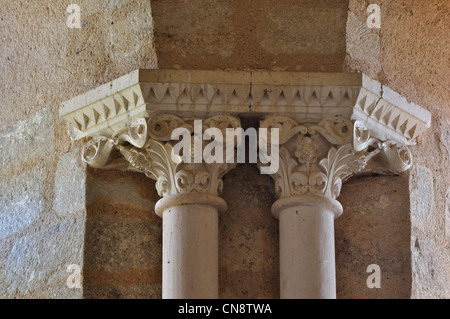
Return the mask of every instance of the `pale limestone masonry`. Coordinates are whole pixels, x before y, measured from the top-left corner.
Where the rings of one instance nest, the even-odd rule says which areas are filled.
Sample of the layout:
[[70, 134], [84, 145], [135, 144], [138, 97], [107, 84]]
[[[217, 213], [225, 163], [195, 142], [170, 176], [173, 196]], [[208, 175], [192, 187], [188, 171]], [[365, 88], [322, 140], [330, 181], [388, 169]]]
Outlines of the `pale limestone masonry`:
[[8, 174], [8, 170], [13, 166], [22, 165], [30, 161], [43, 158], [47, 155], [52, 153], [54, 149], [54, 130], [52, 120], [52, 115], [48, 107], [44, 109], [24, 120], [19, 122], [0, 133], [0, 164], [1, 162], [0, 171], [1, 174]]
[[54, 186], [54, 193], [55, 195], [53, 203], [53, 210], [55, 210], [58, 215], [62, 216], [84, 210], [86, 205], [86, 185], [85, 187], [86, 177], [85, 167], [81, 167], [80, 164], [79, 152], [75, 151], [65, 154], [60, 157], [55, 177]]
[[[365, 1], [350, 0], [347, 27], [347, 55], [345, 71], [354, 72], [363, 72], [378, 80], [408, 100], [421, 105], [433, 114], [432, 126], [418, 140], [418, 145], [411, 149], [415, 165], [409, 178], [411, 229], [411, 248], [412, 280], [411, 297], [416, 298], [449, 298], [450, 276], [450, 242], [445, 229], [450, 219], [446, 213], [445, 198], [450, 184], [449, 139], [450, 124], [448, 78], [449, 71], [448, 54], [448, 23], [444, 22], [449, 6], [449, 2], [433, 1], [406, 2], [381, 0], [376, 2], [381, 6], [381, 29], [375, 30], [361, 29], [367, 18]], [[383, 93], [392, 100], [397, 100], [387, 88]]]
[[6, 237], [34, 223], [42, 217], [44, 208], [44, 183], [46, 176], [46, 170], [42, 167], [37, 167], [19, 175], [0, 181], [0, 191], [0, 238]]
[[50, 298], [81, 298], [83, 289], [69, 290], [65, 282], [68, 275], [66, 269], [69, 264], [83, 265], [85, 194], [85, 173], [77, 151], [65, 154], [59, 160], [52, 186], [54, 192], [53, 211], [48, 203], [49, 181], [53, 175], [49, 171], [49, 159], [58, 159], [55, 155], [54, 131], [52, 114], [49, 108], [45, 108], [40, 111], [8, 128], [0, 134], [0, 158], [1, 162], [0, 171], [2, 177], [0, 184], [0, 237], [3, 241], [0, 274], [1, 289], [0, 296], [4, 298], [12, 298], [28, 296], [38, 296]]
[[[411, 238], [412, 266], [412, 272], [413, 276], [412, 285], [412, 298], [425, 299], [446, 299], [450, 292], [449, 277], [450, 279], [450, 271], [447, 266], [450, 264], [450, 258], [439, 244], [432, 240], [425, 238], [419, 232], [419, 235], [413, 234]], [[436, 285], [435, 282], [441, 283], [441, 285]]]
[[[223, 186], [222, 177], [236, 165], [225, 163], [205, 163], [185, 164], [180, 156], [172, 157], [171, 131], [181, 126], [193, 133], [192, 119], [203, 119], [203, 131], [207, 128], [241, 128], [239, 116], [260, 119], [260, 128], [279, 128], [280, 166], [273, 176], [278, 199], [272, 206], [272, 214], [280, 220], [280, 298], [336, 298], [334, 222], [343, 212], [342, 206], [336, 199], [340, 193], [343, 181], [362, 171], [382, 170], [386, 172], [401, 173], [412, 167], [412, 157], [407, 145], [414, 145], [416, 138], [431, 125], [431, 113], [411, 103], [389, 89], [385, 95], [382, 84], [366, 76], [358, 74], [316, 73], [137, 70], [129, 74], [61, 104], [60, 115], [69, 125], [69, 132], [73, 140], [91, 136], [81, 154], [83, 161], [95, 168], [117, 168], [138, 171], [155, 180], [158, 193], [162, 198], [156, 204], [154, 212], [163, 219], [163, 298], [218, 298], [218, 213], [228, 210], [226, 202], [219, 196]], [[116, 148], [124, 157], [111, 161], [110, 155]]]
[[4, 271], [1, 275], [2, 280], [7, 288], [6, 295], [3, 291], [1, 297], [6, 297], [10, 298], [16, 296], [31, 294], [37, 289], [42, 289], [43, 286], [59, 288], [58, 289], [42, 292], [48, 294], [46, 298], [80, 298], [82, 295], [82, 289], [67, 289], [66, 282], [68, 275], [67, 270], [67, 266], [71, 264], [82, 264], [84, 247], [84, 237], [79, 235], [84, 234], [84, 217], [78, 217], [65, 220], [51, 227], [35, 233], [21, 237], [14, 245], [8, 257]]
[[[2, 1], [0, 13], [1, 28], [0, 43], [0, 223], [6, 220], [8, 235], [0, 234], [0, 298], [125, 298], [161, 296], [161, 220], [152, 212], [157, 195], [152, 182], [135, 173], [86, 169], [79, 161], [83, 140], [70, 142], [65, 123], [57, 116], [60, 103], [139, 68], [190, 70], [262, 70], [304, 72], [359, 72], [378, 80], [368, 85], [363, 75], [361, 86], [371, 92], [365, 96], [379, 99], [379, 106], [393, 104], [398, 112], [386, 123], [389, 113], [371, 112], [380, 128], [394, 126], [408, 142], [415, 142], [406, 135], [420, 131], [396, 125], [397, 116], [404, 111], [414, 116], [415, 102], [433, 114], [431, 122], [419, 116], [429, 128], [417, 137], [417, 145], [408, 147], [413, 163], [411, 172], [398, 175], [357, 177], [345, 183], [340, 201], [344, 207], [343, 216], [338, 219], [336, 243], [338, 297], [377, 298], [450, 298], [450, 157], [449, 24], [450, 2], [441, 0], [413, 1], [374, 0], [382, 9], [382, 29], [376, 30], [366, 28], [368, 0], [222, 1], [196, 0], [174, 1], [126, 0], [82, 1], [82, 29], [70, 30], [65, 23], [65, 1]], [[245, 164], [225, 175], [224, 188], [228, 211], [219, 215], [219, 258], [220, 297], [238, 298], [279, 297], [277, 220], [270, 216], [270, 207], [276, 200], [271, 177], [258, 175], [256, 167]], [[98, 267], [83, 284], [83, 290], [66, 288], [66, 263], [76, 263], [86, 269], [93, 259]], [[366, 265], [378, 262], [382, 272], [382, 289], [370, 289], [365, 286]], [[268, 90], [261, 107], [289, 107], [287, 93]], [[329, 97], [301, 89], [293, 104], [301, 102], [304, 92], [313, 103]], [[73, 192], [67, 188], [72, 178], [81, 178], [81, 172], [87, 175], [86, 190], [77, 184]], [[164, 99], [171, 98], [173, 89], [162, 91], [162, 99], [149, 106], [165, 108]], [[86, 211], [69, 212], [81, 206], [84, 190], [88, 201]], [[64, 198], [76, 197], [74, 204], [63, 207]], [[201, 106], [202, 95], [193, 91], [196, 105]], [[227, 92], [234, 103], [241, 93]], [[406, 97], [399, 101], [388, 87]], [[106, 103], [114, 116], [116, 103]], [[84, 287], [97, 284], [86, 296]], [[62, 172], [73, 163], [75, 171]], [[41, 211], [37, 219], [28, 211]], [[374, 104], [360, 105], [370, 111]], [[21, 206], [7, 210], [14, 202]], [[22, 227], [29, 218], [35, 221]], [[22, 179], [35, 177], [39, 182]], [[121, 177], [133, 185], [124, 185]], [[53, 257], [55, 244], [58, 257]]]

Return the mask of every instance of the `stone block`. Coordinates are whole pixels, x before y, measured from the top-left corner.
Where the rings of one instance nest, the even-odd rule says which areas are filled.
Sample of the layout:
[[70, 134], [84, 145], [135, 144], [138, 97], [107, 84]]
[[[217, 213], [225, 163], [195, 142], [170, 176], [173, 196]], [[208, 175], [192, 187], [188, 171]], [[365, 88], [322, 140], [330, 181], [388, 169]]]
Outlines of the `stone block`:
[[353, 65], [359, 68], [364, 67], [369, 69], [365, 72], [374, 77], [381, 72], [381, 43], [379, 35], [372, 29], [368, 28], [366, 22], [359, 20], [357, 16], [353, 12], [349, 12], [347, 21], [346, 34], [347, 53], [352, 61]]
[[46, 172], [44, 168], [40, 167], [36, 167], [19, 175], [6, 179], [0, 182], [0, 212], [0, 238], [3, 238], [16, 232], [30, 225], [40, 218], [43, 212], [44, 206], [44, 191]]
[[445, 212], [445, 216], [446, 234], [446, 239], [450, 244], [450, 188], [448, 188], [446, 196]]
[[412, 262], [412, 270], [413, 276], [411, 294], [411, 298], [428, 299], [442, 298], [445, 299], [450, 297], [450, 271], [448, 266], [450, 263], [450, 257], [447, 250], [434, 241], [429, 239], [418, 237], [420, 236], [412, 236], [411, 240]]
[[49, 109], [45, 108], [34, 115], [24, 120], [19, 122], [0, 133], [0, 162], [2, 165], [0, 169], [0, 174], [8, 171], [12, 166], [26, 163], [31, 160], [41, 158], [53, 152], [54, 146], [54, 132], [51, 113]]
[[422, 230], [424, 230], [431, 226], [430, 223], [430, 216], [434, 206], [434, 192], [433, 177], [431, 171], [426, 167], [418, 165], [413, 167], [410, 174], [410, 200], [411, 222], [412, 226]]
[[53, 203], [53, 209], [61, 216], [79, 211], [85, 208], [86, 196], [86, 173], [85, 168], [79, 165], [80, 150], [76, 150], [61, 156], [58, 164], [54, 182], [54, 193], [55, 195]]
[[[71, 264], [78, 264], [81, 268], [83, 264], [84, 230], [85, 219], [80, 217], [63, 221], [51, 227], [38, 232], [21, 237], [14, 245], [8, 257], [3, 274], [0, 275], [1, 280], [7, 288], [5, 297], [9, 298], [24, 297], [36, 290], [43, 289], [47, 286], [57, 283], [61, 283], [61, 289], [70, 289], [66, 286], [66, 281], [69, 275], [66, 268]], [[81, 289], [78, 289], [80, 297], [82, 293]]]
[[302, 7], [301, 3], [296, 6], [275, 3], [267, 15], [266, 35], [260, 45], [271, 54], [339, 54], [345, 52], [345, 43], [343, 39], [345, 35], [345, 24], [346, 10], [342, 8], [312, 7]]
[[96, 271], [115, 272], [148, 267], [152, 268], [161, 266], [161, 234], [160, 225], [154, 225], [146, 223], [140, 220], [123, 219], [105, 216], [105, 217], [98, 216], [94, 219], [88, 221], [87, 226], [86, 249], [85, 253], [87, 270]]

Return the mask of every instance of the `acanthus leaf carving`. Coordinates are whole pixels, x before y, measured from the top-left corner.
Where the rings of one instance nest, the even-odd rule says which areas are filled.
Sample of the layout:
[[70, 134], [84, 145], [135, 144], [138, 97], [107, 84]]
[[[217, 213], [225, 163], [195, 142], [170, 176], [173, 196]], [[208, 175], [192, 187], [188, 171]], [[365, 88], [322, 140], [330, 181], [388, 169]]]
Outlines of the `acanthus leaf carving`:
[[408, 169], [411, 165], [411, 158], [409, 150], [404, 146], [393, 140], [383, 142], [372, 136], [370, 131], [359, 121], [352, 122], [342, 118], [332, 118], [323, 120], [316, 124], [300, 124], [297, 120], [273, 116], [261, 122], [263, 127], [279, 128], [282, 132], [284, 139], [280, 141], [281, 148], [280, 152], [279, 171], [271, 176], [275, 179], [276, 194], [281, 197], [300, 195], [308, 193], [322, 195], [335, 199], [339, 196], [343, 181], [366, 168], [370, 160], [379, 154], [384, 154], [389, 171], [397, 173]]
[[182, 162], [181, 157], [172, 152], [173, 147], [170, 142], [164, 144], [158, 141], [150, 140], [149, 147], [145, 150], [151, 159], [152, 163], [150, 173], [156, 181], [156, 188], [160, 196], [163, 196], [178, 193], [176, 173], [177, 175], [177, 166]]
[[322, 159], [319, 163], [320, 166], [323, 170], [326, 176], [326, 186], [323, 195], [334, 199], [339, 196], [341, 190], [342, 184], [342, 178], [349, 174], [349, 168], [348, 164], [352, 161], [353, 157], [353, 152], [351, 144], [346, 144], [336, 149], [335, 147], [331, 147], [326, 158]]
[[[105, 168], [111, 152], [115, 148], [120, 151], [123, 157], [129, 164], [129, 169], [144, 173], [150, 178], [155, 179], [157, 192], [162, 197], [173, 194], [194, 192], [218, 195], [222, 190], [223, 186], [222, 177], [236, 165], [229, 163], [204, 163], [194, 163], [194, 154], [191, 146], [191, 163], [184, 163], [182, 157], [173, 151], [174, 142], [170, 140], [172, 129], [180, 127], [186, 128], [192, 133], [194, 129], [194, 118], [183, 119], [174, 115], [158, 114], [148, 120], [138, 119], [131, 125], [116, 132], [110, 137], [98, 136], [91, 139], [85, 146], [83, 152], [83, 160], [88, 164], [97, 168]], [[216, 128], [225, 133], [227, 128], [240, 128], [240, 119], [226, 115], [217, 115], [203, 121], [202, 132], [209, 128]], [[196, 135], [191, 138], [200, 138]]]

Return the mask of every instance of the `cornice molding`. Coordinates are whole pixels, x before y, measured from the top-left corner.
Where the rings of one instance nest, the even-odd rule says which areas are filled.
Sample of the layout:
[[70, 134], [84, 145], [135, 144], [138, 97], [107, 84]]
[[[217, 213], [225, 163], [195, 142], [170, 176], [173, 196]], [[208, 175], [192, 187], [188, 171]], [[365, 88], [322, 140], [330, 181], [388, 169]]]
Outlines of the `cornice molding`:
[[289, 116], [305, 122], [312, 122], [337, 116], [360, 121], [379, 138], [385, 140], [392, 139], [405, 144], [414, 144], [414, 139], [430, 125], [431, 113], [415, 105], [398, 99], [390, 100], [382, 96], [379, 83], [361, 74], [339, 73], [268, 72], [208, 71], [161, 70], [137, 70], [65, 102], [60, 105], [60, 117], [69, 123], [71, 138], [76, 139], [100, 135], [110, 136], [130, 125], [138, 118], [146, 118], [158, 113], [173, 114], [184, 117], [204, 117], [220, 114], [226, 114], [241, 117], [251, 117], [260, 118], [273, 114]]
[[415, 144], [415, 138], [430, 126], [431, 114], [423, 108], [408, 101], [393, 91], [363, 74], [335, 73], [204, 71], [158, 70], [137, 70], [61, 104], [59, 109], [60, 117], [69, 124], [69, 133], [73, 139], [90, 138], [83, 150], [83, 161], [94, 167], [113, 167], [109, 162], [109, 155], [114, 148], [120, 151], [131, 169], [143, 172], [157, 181], [158, 192], [163, 196], [186, 192], [201, 192], [216, 195], [221, 191], [221, 177], [233, 166], [229, 164], [186, 164], [175, 162], [169, 156], [171, 147], [170, 136], [173, 129], [180, 127], [186, 128], [192, 133], [192, 123], [194, 119], [202, 119], [204, 127], [216, 127], [223, 130], [227, 127], [240, 127], [240, 118], [260, 119], [260, 128], [280, 128], [280, 170], [274, 176], [278, 195], [282, 197], [308, 193], [335, 198], [339, 195], [342, 181], [365, 167], [370, 159], [382, 153], [389, 170], [395, 172], [402, 172], [411, 166], [411, 155], [406, 146]]

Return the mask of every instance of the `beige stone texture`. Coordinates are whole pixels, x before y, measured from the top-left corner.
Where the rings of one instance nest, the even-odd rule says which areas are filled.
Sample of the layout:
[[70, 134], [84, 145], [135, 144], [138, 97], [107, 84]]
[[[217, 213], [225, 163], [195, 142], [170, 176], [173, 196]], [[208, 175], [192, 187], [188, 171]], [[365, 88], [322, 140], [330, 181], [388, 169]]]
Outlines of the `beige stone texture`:
[[[348, 299], [371, 299], [386, 298], [401, 299], [410, 297], [412, 276], [410, 261], [411, 255], [409, 244], [411, 233], [411, 224], [409, 214], [408, 178], [406, 173], [400, 176], [361, 176], [352, 178], [345, 183], [339, 201], [343, 204], [344, 214], [335, 222], [336, 250], [337, 298]], [[368, 266], [374, 264], [380, 265], [381, 279], [381, 288], [368, 289], [366, 281], [370, 274], [366, 272]]]
[[[415, 165], [409, 176], [367, 176], [346, 181], [340, 198], [345, 213], [336, 222], [336, 271], [337, 298], [450, 298], [450, 212], [450, 169], [449, 48], [449, 2], [438, 0], [393, 1], [389, 0], [308, 0], [218, 1], [80, 0], [82, 29], [69, 29], [66, 25], [66, 3], [61, 1], [2, 0], [0, 4], [0, 126], [1, 167], [0, 172], [2, 225], [0, 237], [0, 298], [160, 298], [162, 294], [162, 220], [152, 212], [158, 198], [153, 181], [138, 173], [86, 170], [78, 155], [84, 141], [71, 142], [66, 123], [59, 119], [58, 108], [61, 103], [139, 68], [228, 70], [255, 70], [326, 72], [363, 72], [432, 113], [431, 127], [418, 140], [418, 146], [410, 147]], [[275, 198], [272, 178], [260, 175], [254, 165], [240, 165], [225, 176], [222, 196], [230, 208], [219, 216], [219, 298], [280, 298], [278, 221], [269, 212]], [[368, 2], [380, 4], [382, 11], [382, 29], [364, 30]], [[68, 262], [83, 266], [83, 289], [68, 289], [66, 284]], [[382, 289], [367, 289], [367, 266], [373, 263], [381, 265]], [[68, 190], [68, 179], [86, 176], [86, 185]], [[74, 195], [82, 204], [84, 192], [86, 204], [64, 207], [63, 202]], [[18, 208], [4, 214], [6, 207]]]
[[[77, 1], [81, 8], [82, 29], [69, 29], [66, 24], [68, 3], [57, 1], [18, 1], [6, 0], [0, 2], [0, 145], [1, 155], [0, 174], [2, 213], [2, 229], [0, 243], [0, 296], [10, 298], [79, 298], [83, 296], [83, 289], [69, 289], [65, 283], [69, 274], [66, 269], [68, 263], [83, 266], [86, 210], [85, 197], [86, 189], [83, 179], [85, 167], [80, 158], [80, 143], [71, 141], [67, 131], [67, 125], [59, 119], [58, 108], [60, 103], [97, 86], [138, 68], [155, 68], [157, 64], [156, 53], [153, 46], [153, 23], [150, 1]], [[74, 178], [76, 185], [69, 185]]]
[[[450, 10], [450, 2], [436, 0], [426, 1], [415, 0], [409, 1], [395, 1], [382, 0], [373, 2], [380, 5], [382, 28], [375, 32], [380, 40], [379, 68], [375, 69], [372, 57], [368, 55], [366, 59], [354, 58], [362, 55], [365, 48], [352, 46], [347, 37], [347, 56], [345, 70], [364, 72], [400, 94], [410, 101], [422, 106], [433, 114], [431, 126], [418, 140], [418, 145], [411, 149], [416, 168], [411, 171], [409, 190], [417, 196], [411, 196], [411, 241], [413, 278], [411, 296], [419, 298], [449, 298], [448, 289], [450, 285], [449, 269], [450, 246], [445, 227], [448, 222], [445, 200], [450, 181], [450, 156], [449, 152], [450, 110], [448, 103], [450, 96], [449, 90], [450, 56], [450, 38], [448, 34], [450, 23], [448, 17]], [[351, 13], [362, 22], [366, 20], [365, 9], [367, 1], [351, 0], [349, 6]], [[414, 253], [417, 241], [419, 249]]]
[[341, 70], [345, 54], [345, 36], [346, 14], [348, 7], [348, 0], [306, 0], [302, 1], [288, 0], [279, 1], [267, 0], [252, 0], [248, 1], [230, 0], [219, 1], [197, 0], [178, 0], [174, 1], [154, 0], [152, 4], [155, 27], [155, 44], [157, 49], [159, 68], [166, 69], [258, 69], [304, 71], [325, 71], [336, 72]]
[[89, 169], [87, 177], [87, 186], [88, 190], [86, 228], [84, 258], [84, 283], [83, 298], [161, 298], [162, 254], [161, 246], [162, 240], [162, 221], [153, 211], [158, 197], [153, 182], [142, 174]]

